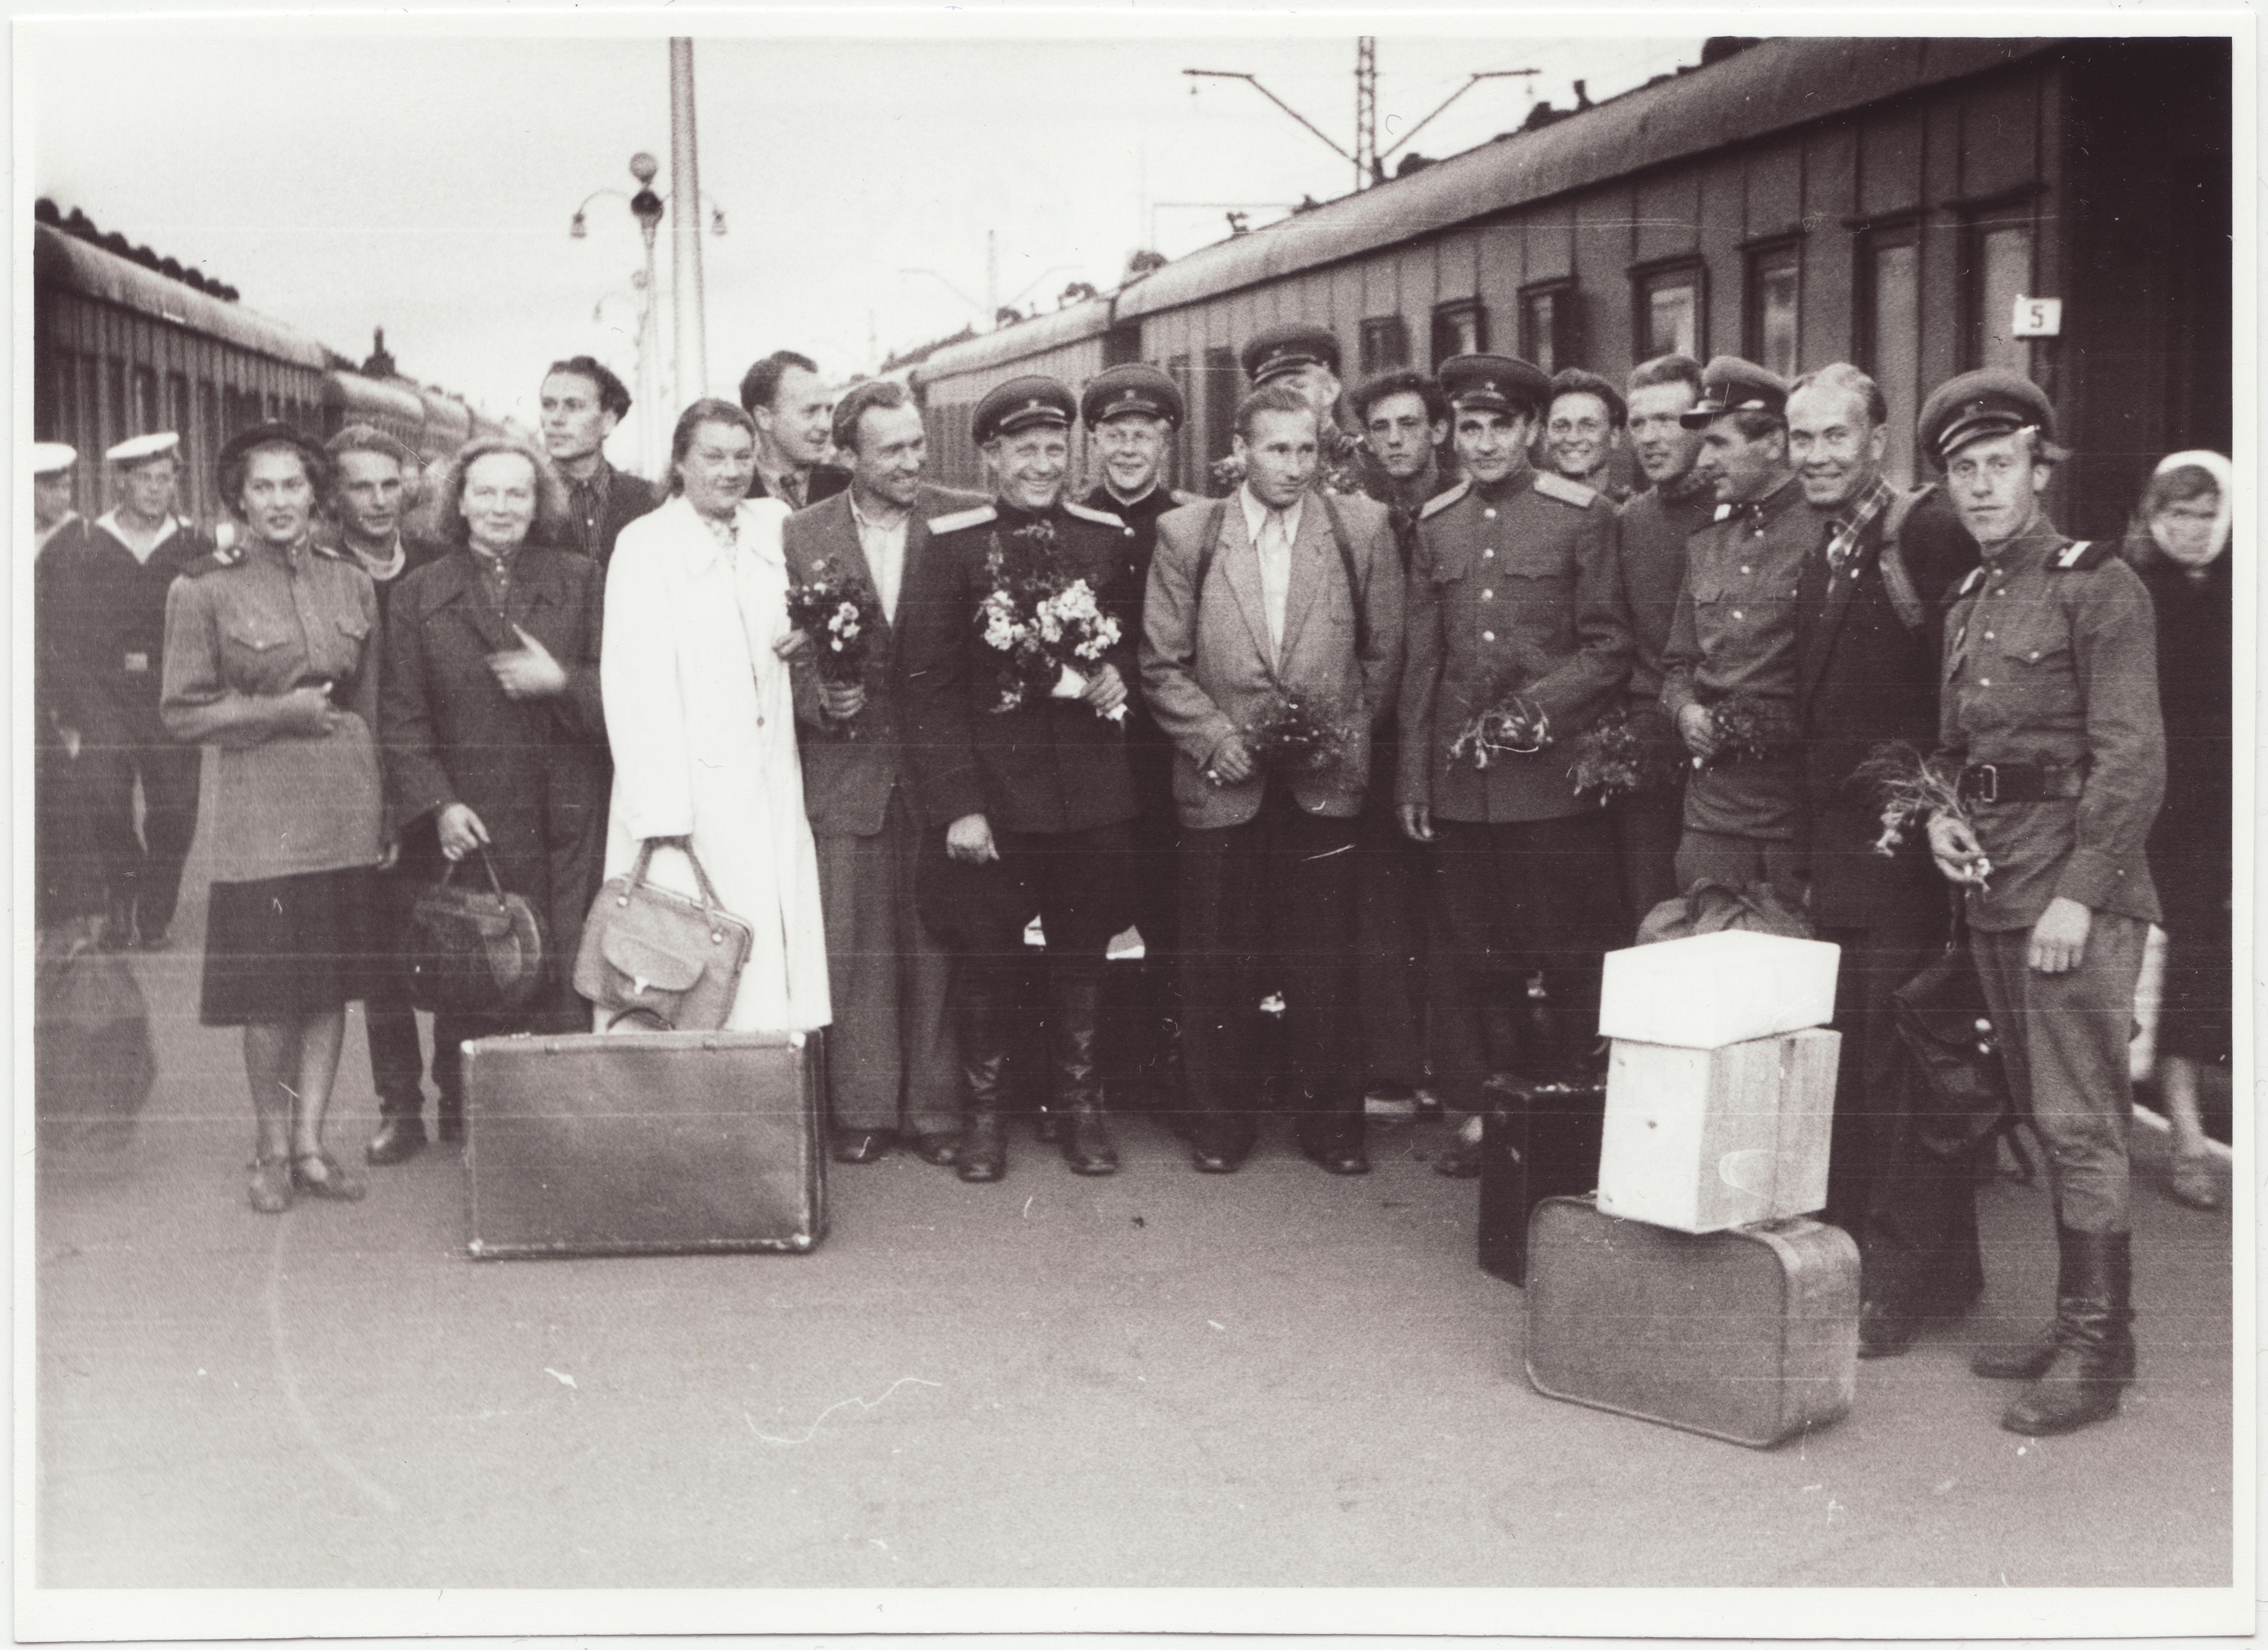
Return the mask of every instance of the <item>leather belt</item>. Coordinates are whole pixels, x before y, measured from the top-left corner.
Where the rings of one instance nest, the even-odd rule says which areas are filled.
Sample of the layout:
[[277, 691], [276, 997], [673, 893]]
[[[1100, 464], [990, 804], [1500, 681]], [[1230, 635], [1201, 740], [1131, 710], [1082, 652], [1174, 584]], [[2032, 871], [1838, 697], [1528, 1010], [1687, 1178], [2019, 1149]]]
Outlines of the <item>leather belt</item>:
[[1962, 801], [1983, 806], [2075, 799], [2082, 794], [2086, 777], [2084, 763], [1999, 762], [1966, 764], [1959, 775], [1957, 790]]

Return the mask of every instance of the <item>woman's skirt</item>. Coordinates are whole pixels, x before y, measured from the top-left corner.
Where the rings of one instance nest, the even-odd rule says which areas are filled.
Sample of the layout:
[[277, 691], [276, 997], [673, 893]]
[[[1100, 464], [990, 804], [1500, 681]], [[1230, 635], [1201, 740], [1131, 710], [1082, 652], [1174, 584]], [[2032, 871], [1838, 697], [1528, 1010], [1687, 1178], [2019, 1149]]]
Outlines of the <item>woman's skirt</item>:
[[379, 962], [377, 942], [381, 932], [372, 876], [367, 868], [348, 868], [245, 882], [216, 882], [210, 886], [200, 1010], [201, 1023], [215, 1027], [294, 1020], [328, 1012], [370, 995]]

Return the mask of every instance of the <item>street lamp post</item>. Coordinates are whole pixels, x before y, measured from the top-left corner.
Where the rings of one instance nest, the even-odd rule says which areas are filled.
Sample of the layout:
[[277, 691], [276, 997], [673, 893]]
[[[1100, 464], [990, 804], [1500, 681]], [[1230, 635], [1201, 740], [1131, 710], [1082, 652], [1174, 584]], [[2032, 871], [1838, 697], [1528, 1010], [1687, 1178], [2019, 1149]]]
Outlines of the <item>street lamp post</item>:
[[[666, 210], [667, 199], [652, 188], [659, 172], [659, 163], [652, 154], [641, 151], [631, 157], [628, 167], [638, 188], [625, 198], [618, 189], [601, 189], [586, 197], [571, 220], [570, 236], [580, 239], [587, 237], [586, 210], [592, 201], [607, 195], [624, 199], [639, 228], [644, 252], [644, 269], [637, 283], [641, 298], [636, 341], [635, 398], [640, 415], [637, 438], [642, 468], [651, 474], [659, 474], [662, 422], [661, 367], [656, 306], [656, 254], [659, 226]], [[722, 210], [715, 212], [711, 231], [720, 236], [725, 232]], [[698, 233], [694, 236], [695, 261], [698, 261]], [[697, 203], [688, 216], [697, 225]]]

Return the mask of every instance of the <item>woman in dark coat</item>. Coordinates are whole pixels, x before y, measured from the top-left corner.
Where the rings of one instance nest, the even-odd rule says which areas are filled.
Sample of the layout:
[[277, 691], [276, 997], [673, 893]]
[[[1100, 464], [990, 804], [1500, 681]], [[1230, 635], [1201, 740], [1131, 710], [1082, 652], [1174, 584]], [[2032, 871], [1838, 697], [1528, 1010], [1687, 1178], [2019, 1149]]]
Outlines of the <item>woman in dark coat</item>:
[[2219, 1207], [2225, 1195], [2200, 1116], [2200, 1072], [2213, 1068], [2226, 1084], [2233, 1042], [2233, 575], [2229, 553], [2232, 468], [2218, 453], [2176, 453], [2161, 462], [2145, 494], [2127, 547], [2156, 605], [2161, 700], [2168, 743], [2166, 799], [2147, 844], [2169, 940], [2158, 1032], [2158, 1090], [2175, 1131], [2172, 1189], [2176, 1197], [2197, 1207]]
[[[508, 1018], [444, 1016], [437, 1026], [435, 1072], [442, 1140], [462, 1138], [462, 1091], [458, 1045], [465, 1038], [526, 1030], [585, 1030], [588, 1013], [569, 984], [584, 922], [599, 885], [610, 774], [598, 671], [604, 578], [597, 562], [559, 546], [567, 515], [566, 492], [546, 458], [526, 443], [497, 436], [468, 443], [446, 472], [436, 504], [452, 552], [406, 576], [390, 602], [379, 715], [390, 814], [400, 823], [432, 813], [443, 853], [453, 864], [483, 850], [505, 890], [526, 897], [541, 926], [547, 977], [534, 998]], [[484, 887], [487, 876], [475, 861], [455, 873]]]

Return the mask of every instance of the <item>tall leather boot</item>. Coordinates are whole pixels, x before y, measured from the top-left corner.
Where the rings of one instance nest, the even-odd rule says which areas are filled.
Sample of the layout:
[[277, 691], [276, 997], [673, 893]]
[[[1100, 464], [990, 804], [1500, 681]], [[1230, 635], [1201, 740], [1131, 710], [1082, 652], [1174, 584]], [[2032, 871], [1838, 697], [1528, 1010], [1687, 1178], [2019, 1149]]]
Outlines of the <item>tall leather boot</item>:
[[968, 969], [954, 986], [959, 998], [957, 1019], [963, 1072], [968, 1086], [967, 1120], [955, 1167], [959, 1178], [970, 1182], [994, 1182], [1004, 1177], [1006, 1163], [1005, 1116], [1006, 1054], [1003, 1042], [995, 983], [980, 978], [976, 969]]
[[1093, 1176], [1116, 1173], [1119, 1160], [1108, 1129], [1098, 1057], [1101, 984], [1099, 979], [1049, 979], [1049, 1028], [1055, 1069], [1057, 1104], [1066, 1113], [1062, 1153], [1074, 1173]]
[[2132, 1330], [2130, 1234], [2059, 1231], [2060, 1263], [2054, 1347], [2046, 1364], [2030, 1387], [2003, 1413], [2002, 1425], [2007, 1430], [2031, 1437], [2058, 1434], [2115, 1415], [2122, 1389], [2134, 1379], [2137, 1359]]

